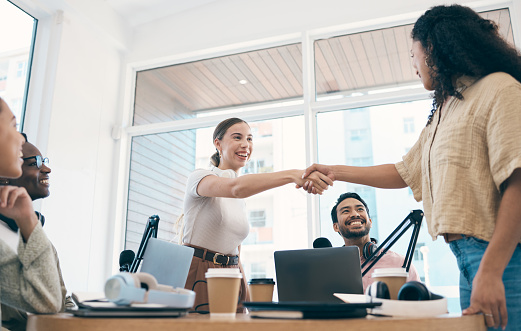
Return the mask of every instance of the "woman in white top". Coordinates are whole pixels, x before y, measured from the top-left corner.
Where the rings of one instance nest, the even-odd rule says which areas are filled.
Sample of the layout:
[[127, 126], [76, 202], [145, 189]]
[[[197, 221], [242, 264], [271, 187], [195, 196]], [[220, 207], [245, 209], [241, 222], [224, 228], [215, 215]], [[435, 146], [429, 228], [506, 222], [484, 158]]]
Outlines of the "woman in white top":
[[197, 169], [188, 178], [184, 204], [185, 220], [183, 235], [183, 244], [195, 248], [194, 255], [185, 287], [193, 290], [197, 293], [195, 305], [196, 309], [208, 303], [206, 283], [197, 281], [206, 280], [204, 275], [209, 268], [240, 268], [243, 275], [241, 287], [241, 301], [248, 301], [248, 296], [245, 278], [239, 259], [240, 245], [250, 231], [244, 202], [242, 199], [270, 189], [291, 183], [302, 186], [306, 183], [313, 186], [313, 193], [321, 194], [332, 182], [328, 177], [317, 172], [313, 173], [305, 179], [301, 178], [302, 170], [288, 170], [271, 173], [238, 175], [240, 168], [244, 167], [250, 158], [253, 150], [253, 137], [249, 126], [243, 119], [231, 118], [220, 123], [214, 131], [213, 142], [217, 151], [211, 158], [213, 166], [209, 170]]

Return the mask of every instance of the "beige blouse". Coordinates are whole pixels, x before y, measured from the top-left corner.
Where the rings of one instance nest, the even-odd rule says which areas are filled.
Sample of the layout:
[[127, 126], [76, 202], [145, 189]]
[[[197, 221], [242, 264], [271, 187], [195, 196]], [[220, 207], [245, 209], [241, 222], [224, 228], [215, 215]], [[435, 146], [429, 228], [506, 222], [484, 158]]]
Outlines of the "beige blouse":
[[452, 97], [440, 114], [439, 110], [434, 114], [431, 124], [424, 128], [418, 141], [396, 166], [397, 171], [413, 192], [416, 200], [423, 202], [429, 233], [433, 239], [444, 233], [459, 233], [490, 241], [494, 230], [504, 182], [508, 179], [516, 168], [521, 168], [521, 84], [511, 76], [505, 73], [497, 72], [477, 80], [465, 76], [458, 80], [458, 87], [463, 96], [463, 100]]

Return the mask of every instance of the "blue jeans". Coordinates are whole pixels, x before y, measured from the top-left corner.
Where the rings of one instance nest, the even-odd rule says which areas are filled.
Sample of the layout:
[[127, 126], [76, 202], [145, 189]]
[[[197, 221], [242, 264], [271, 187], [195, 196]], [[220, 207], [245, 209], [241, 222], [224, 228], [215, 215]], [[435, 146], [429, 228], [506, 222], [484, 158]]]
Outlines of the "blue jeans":
[[[449, 243], [451, 249], [456, 257], [460, 273], [460, 304], [462, 310], [469, 307], [472, 288], [472, 282], [478, 270], [482, 258], [489, 242], [472, 237], [466, 237]], [[503, 277], [503, 282], [505, 289], [508, 317], [508, 322], [506, 330], [513, 331], [521, 331], [521, 245], [518, 244], [511, 259], [504, 272]], [[493, 327], [488, 330], [496, 330]]]

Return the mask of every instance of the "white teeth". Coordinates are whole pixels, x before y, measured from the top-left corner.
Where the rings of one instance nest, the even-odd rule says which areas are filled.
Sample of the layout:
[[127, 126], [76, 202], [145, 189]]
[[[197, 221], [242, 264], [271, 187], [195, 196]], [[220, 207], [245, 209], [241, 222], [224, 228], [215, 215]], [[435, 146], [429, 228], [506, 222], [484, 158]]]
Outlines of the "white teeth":
[[354, 221], [356, 222], [352, 222], [348, 225], [359, 225], [363, 224], [359, 221]]
[[43, 184], [48, 184], [49, 182], [49, 180], [40, 180], [40, 183]]

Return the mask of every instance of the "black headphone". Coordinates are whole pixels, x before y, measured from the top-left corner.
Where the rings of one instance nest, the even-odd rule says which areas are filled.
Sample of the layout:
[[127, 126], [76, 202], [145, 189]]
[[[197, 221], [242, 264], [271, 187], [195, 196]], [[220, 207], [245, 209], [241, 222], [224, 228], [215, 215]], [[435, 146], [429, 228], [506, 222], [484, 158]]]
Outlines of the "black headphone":
[[[437, 294], [430, 292], [424, 284], [420, 282], [416, 281], [409, 281], [404, 284], [400, 289], [398, 293], [398, 300], [417, 301], [442, 299], [443, 297]], [[366, 292], [370, 297], [384, 299], [390, 299], [390, 295], [389, 290], [387, 284], [381, 281], [378, 281], [373, 283], [368, 287]]]
[[363, 257], [367, 260], [375, 252], [378, 247], [377, 244], [377, 240], [374, 238], [370, 238], [370, 241], [363, 245], [362, 252]]

